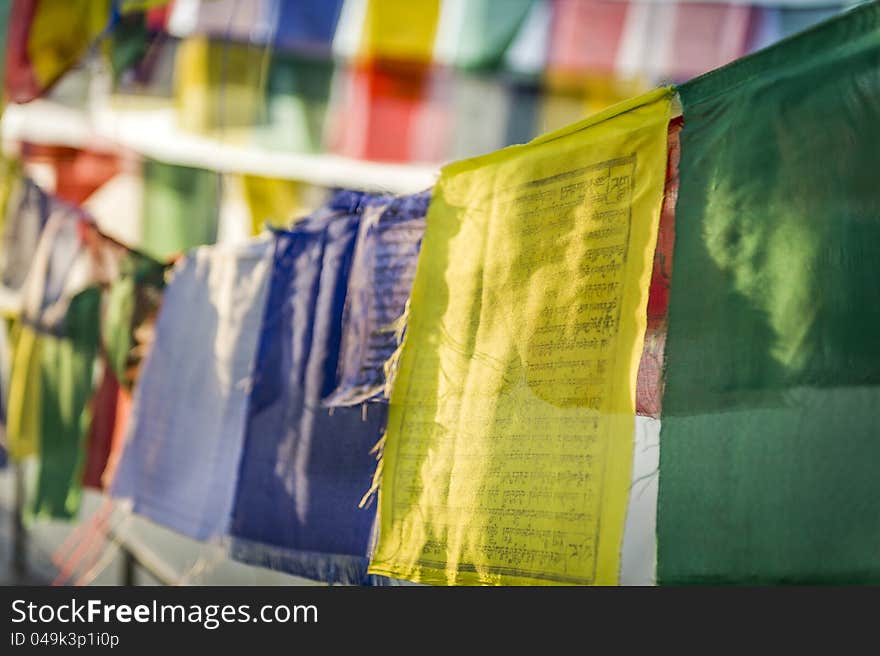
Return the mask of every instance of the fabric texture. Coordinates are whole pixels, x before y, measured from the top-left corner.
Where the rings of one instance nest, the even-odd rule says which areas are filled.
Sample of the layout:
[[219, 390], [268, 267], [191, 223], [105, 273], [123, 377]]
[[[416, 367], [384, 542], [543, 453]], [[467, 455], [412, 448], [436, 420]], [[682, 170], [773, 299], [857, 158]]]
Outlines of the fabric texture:
[[618, 52], [630, 3], [605, 0], [553, 0], [553, 21], [547, 65], [552, 69], [568, 72], [614, 73]]
[[647, 310], [647, 326], [644, 345], [638, 372], [636, 405], [638, 414], [659, 420], [662, 407], [664, 358], [671, 284], [675, 220], [675, 208], [678, 192], [678, 170], [680, 154], [680, 134], [683, 120], [679, 117], [670, 122], [668, 133], [666, 178], [661, 215], [654, 257]]
[[277, 227], [282, 228], [289, 227], [298, 218], [297, 213], [301, 208], [304, 189], [304, 183], [296, 181], [268, 178], [248, 175], [244, 175], [241, 179], [244, 197], [250, 212], [251, 222], [251, 231], [256, 235], [267, 227]]
[[0, 251], [0, 276], [3, 286], [3, 302], [6, 311], [18, 311], [20, 304], [19, 292], [25, 281], [44, 228], [57, 203], [31, 181], [23, 177], [11, 190], [4, 223], [3, 236], [3, 246]]
[[166, 265], [136, 251], [127, 251], [119, 264], [119, 273], [108, 285], [105, 292], [101, 322], [101, 339], [108, 366], [119, 383], [130, 390], [138, 376], [139, 369], [152, 341], [155, 321], [160, 307], [165, 283]]
[[318, 580], [354, 584], [371, 583], [365, 571], [376, 507], [359, 509], [358, 501], [369, 488], [376, 461], [371, 452], [384, 429], [385, 407], [327, 409], [321, 406], [320, 399], [333, 389], [342, 333], [342, 316], [361, 215], [373, 204], [386, 198], [344, 191], [333, 198], [329, 205], [297, 224], [291, 232], [277, 232], [272, 278], [261, 332], [232, 524], [232, 555], [235, 559]]
[[123, 386], [119, 386], [114, 415], [114, 426], [110, 444], [110, 448], [104, 470], [101, 476], [101, 485], [104, 490], [111, 490], [122, 454], [124, 450], [129, 419], [130, 419], [132, 402], [131, 392]]
[[[6, 93], [6, 69], [7, 51], [9, 43], [9, 24], [12, 13], [12, 1], [6, 0], [0, 4], [0, 24], [3, 28], [0, 32], [0, 89], [2, 89], [5, 98]], [[0, 459], [5, 463], [6, 461], [6, 451], [2, 449], [3, 453]]]
[[134, 511], [195, 539], [206, 540], [222, 537], [227, 531], [243, 437], [247, 398], [271, 263], [272, 241], [264, 238], [235, 247], [201, 247], [180, 261], [166, 290], [157, 322], [155, 338], [134, 392], [134, 404], [129, 420], [127, 442], [111, 488], [113, 496], [131, 499]]
[[130, 69], [136, 66], [146, 55], [153, 44], [150, 31], [147, 26], [146, 14], [142, 12], [120, 12], [120, 16], [113, 26], [108, 38], [108, 59], [114, 80], [118, 80]]
[[875, 465], [880, 454], [875, 415], [880, 396], [880, 344], [876, 337], [880, 314], [876, 245], [880, 242], [880, 203], [875, 176], [880, 111], [880, 4], [870, 3], [679, 88], [684, 111], [667, 352], [666, 384], [660, 445], [660, 489], [658, 527], [658, 578], [661, 583], [880, 583], [880, 503]]
[[282, 52], [273, 52], [268, 67], [267, 80], [265, 86], [265, 117], [261, 124], [253, 128], [254, 140], [263, 147], [272, 149], [299, 152], [321, 152], [323, 148], [323, 134], [335, 67], [332, 59], [306, 56]]
[[405, 0], [367, 0], [366, 16], [364, 22], [361, 49], [362, 56], [369, 58], [427, 63], [431, 61], [440, 10], [440, 0], [426, 0], [416, 3]]
[[125, 252], [124, 248], [100, 234], [94, 224], [76, 208], [60, 205], [46, 223], [22, 289], [22, 320], [42, 332], [63, 335], [69, 305], [77, 294], [91, 286], [107, 284], [118, 276], [119, 262]]
[[128, 418], [127, 401], [121, 395], [130, 393], [138, 377], [141, 363], [152, 342], [155, 322], [164, 286], [165, 265], [134, 251], [128, 251], [120, 262], [118, 275], [104, 290], [100, 323], [100, 335], [103, 371], [101, 381], [92, 400], [92, 420], [89, 432], [86, 463], [83, 475], [83, 485], [101, 490], [105, 488], [105, 476], [120, 432], [124, 434]]
[[37, 483], [31, 510], [34, 517], [72, 519], [78, 511], [81, 499], [82, 473], [85, 457], [85, 444], [91, 416], [89, 404], [94, 388], [93, 374], [98, 345], [98, 325], [101, 293], [99, 288], [91, 287], [79, 293], [71, 300], [65, 316], [62, 336], [44, 335], [40, 336], [39, 447], [39, 465]]
[[28, 102], [45, 93], [67, 70], [76, 65], [94, 41], [109, 24], [111, 0], [13, 0], [9, 13], [9, 32], [7, 39], [5, 88], [7, 98], [13, 102], [22, 103]]
[[0, 433], [3, 437], [3, 443], [6, 443], [7, 412], [8, 404], [8, 397], [11, 375], [12, 354], [11, 333], [13, 323], [13, 319], [8, 319], [0, 318]]
[[21, 146], [21, 157], [31, 166], [36, 165], [45, 166], [51, 169], [53, 181], [52, 187], [47, 189], [53, 197], [75, 206], [81, 206], [84, 201], [123, 169], [123, 160], [118, 154], [66, 146], [44, 144], [24, 143]]
[[379, 541], [369, 569], [372, 573], [426, 583], [451, 584], [617, 584], [632, 465], [636, 376], [645, 328], [650, 274], [663, 193], [671, 91], [663, 88], [527, 144], [445, 167], [433, 192], [405, 336], [391, 399], [380, 477]]
[[270, 0], [198, 0], [195, 32], [224, 40], [246, 43], [253, 41], [265, 43], [268, 33], [267, 26], [265, 21], [267, 5], [271, 4]]
[[177, 122], [183, 129], [242, 142], [247, 141], [253, 125], [265, 121], [265, 86], [266, 72], [270, 59], [268, 47], [264, 45], [255, 45], [248, 39], [243, 41], [213, 40], [200, 36], [183, 39], [175, 54], [175, 93]]
[[[514, 98], [508, 84], [503, 82], [496, 77], [459, 76], [454, 77], [451, 96], [452, 127], [448, 141], [446, 159], [455, 160], [481, 155], [496, 150], [518, 140], [508, 141], [509, 132], [516, 129], [510, 127], [511, 122], [519, 119], [511, 117], [513, 113], [519, 111], [524, 114], [529, 110], [525, 108], [515, 109], [512, 104], [520, 99]], [[525, 138], [520, 138], [519, 141], [527, 141], [533, 136], [534, 126], [534, 115], [530, 119]]]
[[[76, 208], [51, 199], [54, 208], [43, 229], [21, 292], [21, 319], [24, 330], [20, 335], [13, 377], [28, 376], [31, 380], [16, 383], [15, 412], [23, 413], [13, 421], [17, 454], [36, 449], [39, 457], [38, 479], [31, 511], [36, 516], [64, 519], [72, 518], [79, 509], [85, 449], [91, 414], [89, 401], [94, 390], [94, 372], [98, 349], [102, 287], [116, 276], [124, 248], [99, 233], [94, 224]], [[35, 410], [37, 417], [29, 420], [25, 414]]]
[[502, 68], [505, 54], [522, 28], [536, 0], [460, 0], [462, 7], [453, 62], [458, 67], [465, 70], [490, 70]]
[[200, 245], [211, 244], [216, 241], [219, 212], [219, 179], [216, 173], [204, 170], [167, 164], [148, 159], [143, 166], [144, 185], [143, 204], [143, 239], [141, 250], [158, 260], [164, 260]]
[[535, 135], [540, 110], [541, 90], [537, 83], [520, 82], [510, 84], [509, 94], [510, 100], [509, 112], [505, 128], [504, 142], [508, 144], [520, 144], [530, 141]]
[[282, 0], [272, 0], [272, 9], [277, 17], [273, 37], [273, 46], [276, 50], [321, 55], [329, 55], [344, 0], [300, 0], [293, 2]]
[[687, 5], [677, 5], [675, 27], [671, 37], [667, 74], [673, 81], [681, 81], [724, 65], [746, 53], [752, 8], [747, 5], [720, 3], [695, 3]]
[[6, 432], [7, 444], [10, 457], [17, 460], [37, 454], [39, 447], [40, 426], [41, 388], [40, 380], [41, 344], [40, 336], [32, 329], [17, 321], [12, 328], [12, 358], [7, 403]]
[[423, 125], [422, 120], [429, 103], [432, 81], [435, 71], [431, 66], [420, 62], [372, 61], [354, 65], [347, 73], [341, 84], [343, 101], [334, 106], [330, 126], [329, 144], [333, 152], [349, 157], [382, 161], [408, 162], [414, 159], [414, 144], [419, 141], [419, 160], [439, 162], [446, 146], [444, 132], [432, 124]]
[[102, 478], [110, 455], [114, 428], [117, 420], [116, 415], [119, 391], [119, 383], [108, 364], [103, 362], [103, 367], [100, 381], [90, 402], [91, 420], [88, 429], [85, 451], [85, 460], [82, 477], [82, 486], [98, 490], [103, 490]]
[[430, 191], [414, 195], [395, 198], [387, 205], [365, 214], [360, 224], [343, 316], [343, 331], [338, 370], [339, 386], [323, 401], [326, 406], [356, 405], [367, 401], [387, 399], [385, 365], [399, 346], [399, 339], [418, 259], [419, 250], [425, 227], [425, 217], [430, 199]]

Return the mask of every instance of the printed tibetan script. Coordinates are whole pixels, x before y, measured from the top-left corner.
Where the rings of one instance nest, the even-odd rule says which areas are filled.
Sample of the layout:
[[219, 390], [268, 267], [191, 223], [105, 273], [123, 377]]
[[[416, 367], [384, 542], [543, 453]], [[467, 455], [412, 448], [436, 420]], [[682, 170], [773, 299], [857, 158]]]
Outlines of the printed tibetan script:
[[413, 293], [412, 315], [391, 403], [381, 495], [381, 533], [371, 571], [432, 583], [551, 583], [584, 584], [615, 583], [632, 454], [635, 375], [644, 331], [644, 311], [665, 170], [665, 117], [663, 108], [636, 108], [651, 120], [630, 139], [591, 150], [577, 146], [591, 128], [523, 149], [525, 154], [486, 166], [444, 171], [428, 216], [428, 228]]

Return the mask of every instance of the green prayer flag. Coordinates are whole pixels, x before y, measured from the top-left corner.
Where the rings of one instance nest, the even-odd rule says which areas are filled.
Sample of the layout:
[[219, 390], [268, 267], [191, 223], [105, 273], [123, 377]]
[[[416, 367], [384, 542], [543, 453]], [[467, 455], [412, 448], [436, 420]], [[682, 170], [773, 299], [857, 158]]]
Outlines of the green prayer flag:
[[99, 287], [91, 287], [72, 298], [65, 321], [65, 336], [41, 335], [41, 367], [39, 471], [32, 513], [36, 516], [64, 519], [73, 517], [78, 512], [81, 496], [81, 476], [84, 459], [85, 441], [90, 421], [89, 401], [93, 390], [93, 372], [98, 346], [98, 324], [101, 294]]
[[771, 583], [880, 582], [880, 483], [876, 464], [880, 459], [876, 408], [880, 406], [880, 285], [880, 188], [877, 183], [877, 160], [880, 149], [880, 5], [873, 2], [680, 87], [684, 118], [681, 153], [661, 441], [658, 519], [658, 582], [663, 583]]
[[505, 53], [517, 35], [532, 7], [534, 0], [467, 0], [464, 4], [464, 13], [460, 25], [455, 62], [457, 66], [470, 70], [481, 70], [501, 67]]
[[[6, 58], [9, 26], [9, 21], [11, 10], [12, 0], [0, 0], [0, 94], [5, 88]], [[1, 100], [5, 104], [5, 97]]]
[[113, 76], [116, 81], [128, 70], [142, 60], [149, 48], [150, 38], [144, 13], [132, 13], [121, 16], [109, 35], [109, 60]]
[[293, 54], [274, 52], [272, 57], [268, 75], [266, 106], [267, 123], [255, 127], [255, 142], [262, 146], [276, 150], [285, 150], [297, 152], [319, 152], [322, 148], [325, 115], [327, 111], [335, 63], [331, 60], [310, 58]]
[[145, 325], [152, 323], [157, 315], [163, 289], [165, 265], [137, 252], [129, 251], [121, 261], [118, 277], [110, 283], [105, 296], [101, 324], [101, 337], [108, 365], [119, 382], [128, 389], [132, 387], [145, 350], [138, 340], [138, 331]]
[[219, 179], [216, 173], [200, 169], [169, 164], [147, 159], [144, 163], [143, 234], [142, 250], [160, 261], [199, 245], [215, 243], [217, 235], [219, 194]]

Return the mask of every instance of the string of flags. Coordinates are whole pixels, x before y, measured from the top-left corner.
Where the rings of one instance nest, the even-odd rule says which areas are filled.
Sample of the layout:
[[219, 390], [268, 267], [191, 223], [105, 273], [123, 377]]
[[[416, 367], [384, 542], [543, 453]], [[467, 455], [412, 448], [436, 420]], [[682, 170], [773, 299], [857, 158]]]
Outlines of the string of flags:
[[617, 0], [424, 0], [417, 5], [403, 0], [179, 0], [173, 2], [14, 0], [11, 8], [5, 96], [13, 102], [25, 102], [53, 90], [87, 101], [89, 83], [62, 90], [58, 79], [90, 49], [102, 58], [111, 72], [112, 103], [118, 107], [171, 108], [181, 129], [235, 143], [288, 152], [324, 152], [377, 161], [442, 163], [479, 155], [552, 131], [661, 84], [679, 83], [769, 45], [845, 8], [847, 0], [767, 6], [737, 3], [648, 2]]
[[[174, 236], [185, 189], [217, 196], [216, 179], [191, 169], [190, 178], [159, 174], [155, 202], [169, 209], [160, 240], [137, 250], [110, 236], [82, 205], [58, 198], [10, 169], [0, 264], [7, 321], [0, 325], [7, 450], [14, 459], [36, 457], [40, 467], [28, 510], [33, 516], [70, 518], [77, 513], [83, 485], [94, 486], [152, 520], [198, 540], [222, 542], [235, 559], [322, 581], [376, 586], [399, 580], [441, 585], [872, 582], [880, 579], [876, 430], [880, 353], [874, 334], [880, 300], [876, 284], [880, 204], [873, 173], [880, 113], [880, 3], [870, 1], [748, 57], [675, 86], [661, 86], [523, 144], [446, 165], [433, 189], [405, 197], [338, 189], [316, 212], [236, 244], [208, 245], [216, 233]], [[201, 229], [198, 217], [178, 231]]]

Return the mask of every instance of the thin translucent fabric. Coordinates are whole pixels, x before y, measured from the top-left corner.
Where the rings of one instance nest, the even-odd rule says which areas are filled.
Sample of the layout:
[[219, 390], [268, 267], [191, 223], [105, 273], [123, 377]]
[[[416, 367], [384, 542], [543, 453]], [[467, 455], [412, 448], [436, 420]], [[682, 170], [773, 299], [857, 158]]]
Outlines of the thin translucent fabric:
[[108, 365], [121, 385], [128, 389], [132, 388], [138, 376], [138, 372], [144, 357], [148, 351], [165, 284], [165, 273], [168, 266], [138, 252], [128, 251], [120, 262], [118, 275], [107, 286], [102, 308], [101, 339]]
[[671, 283], [674, 237], [675, 208], [678, 191], [678, 165], [680, 153], [679, 135], [683, 123], [680, 116], [670, 122], [668, 133], [666, 181], [652, 272], [647, 310], [647, 326], [643, 351], [638, 373], [636, 406], [638, 415], [659, 419], [662, 409], [664, 353], [668, 321], [668, 314]]
[[94, 41], [109, 24], [111, 4], [110, 0], [10, 0], [8, 31], [7, 38], [5, 92], [10, 101], [20, 103], [28, 102], [45, 93], [67, 70], [76, 65]]
[[0, 278], [3, 288], [3, 307], [9, 311], [18, 311], [20, 304], [20, 292], [26, 278], [44, 228], [50, 216], [59, 204], [30, 180], [23, 178], [12, 187], [7, 205], [3, 231], [3, 246], [0, 252]]
[[298, 0], [294, 2], [287, 0], [272, 0], [270, 4], [277, 17], [274, 28], [273, 45], [277, 50], [324, 55], [329, 54], [343, 2], [342, 0]]
[[98, 352], [99, 318], [102, 286], [115, 277], [124, 250], [98, 232], [95, 226], [75, 209], [55, 201], [54, 209], [42, 232], [22, 290], [22, 324], [16, 349], [13, 377], [17, 382], [12, 399], [16, 416], [10, 431], [16, 453], [22, 455], [35, 451], [39, 456], [39, 471], [31, 510], [35, 515], [56, 518], [71, 518], [79, 508], [86, 439], [91, 416], [89, 403], [94, 387], [94, 367]]
[[527, 144], [445, 167], [434, 190], [411, 301], [411, 311], [391, 398], [379, 493], [380, 534], [370, 571], [380, 575], [438, 584], [617, 584], [633, 454], [636, 375], [644, 337], [649, 284], [666, 172], [666, 143], [672, 91], [663, 88]]
[[268, 66], [267, 79], [265, 83], [265, 119], [259, 125], [252, 128], [254, 140], [265, 148], [303, 152], [320, 152], [323, 147], [323, 135], [335, 66], [332, 59], [274, 51]]
[[98, 345], [98, 323], [100, 303], [100, 288], [92, 287], [79, 293], [70, 301], [64, 320], [63, 336], [45, 335], [40, 336], [39, 429], [39, 468], [36, 488], [31, 509], [34, 516], [67, 519], [73, 517], [78, 511], [81, 498], [81, 482], [85, 456], [85, 444], [90, 418], [89, 402], [94, 388], [93, 371]]
[[470, 70], [498, 69], [502, 66], [505, 54], [522, 27], [536, 0], [452, 0], [446, 0], [443, 4], [443, 12], [447, 11], [447, 5], [452, 5], [458, 16], [454, 46], [451, 61], [459, 68]]
[[129, 418], [128, 439], [111, 488], [113, 496], [131, 499], [135, 511], [195, 539], [206, 540], [223, 536], [227, 531], [243, 437], [247, 399], [271, 264], [272, 240], [264, 238], [232, 247], [224, 246], [196, 248], [179, 263], [167, 288], [156, 325], [156, 335], [135, 391], [133, 408]]
[[880, 197], [876, 178], [880, 123], [880, 4], [870, 3], [680, 88], [684, 111], [666, 369], [667, 375], [661, 441], [657, 579], [662, 583], [828, 583], [880, 582], [880, 499], [876, 464], [880, 458], [876, 411], [880, 400], [880, 293], [877, 248], [880, 243]]
[[163, 260], [203, 244], [211, 244], [216, 241], [219, 211], [219, 178], [216, 173], [205, 170], [168, 164], [153, 160], [146, 160], [143, 165], [143, 223], [142, 250], [156, 259]]
[[29, 167], [34, 165], [45, 166], [51, 169], [53, 181], [51, 191], [53, 196], [67, 203], [80, 206], [94, 193], [111, 179], [120, 173], [124, 165], [122, 158], [116, 154], [86, 149], [55, 145], [26, 143], [21, 145], [21, 157], [28, 162]]
[[432, 123], [427, 124], [423, 119], [428, 110], [432, 81], [439, 71], [422, 62], [378, 60], [358, 63], [348, 70], [340, 83], [343, 100], [332, 112], [329, 140], [331, 148], [336, 153], [350, 157], [386, 161], [440, 161], [445, 145], [444, 132]]
[[386, 377], [385, 366], [399, 346], [403, 328], [402, 324], [410, 294], [425, 226], [425, 216], [430, 199], [430, 191], [415, 195], [396, 198], [387, 205], [365, 214], [359, 229], [343, 318], [343, 334], [338, 369], [339, 386], [323, 401], [326, 406], [347, 406], [386, 398]]
[[40, 387], [41, 343], [37, 332], [18, 321], [13, 326], [10, 343], [12, 351], [11, 356], [9, 386], [6, 410], [6, 442], [10, 456], [15, 459], [20, 459], [36, 454], [39, 447]]
[[119, 400], [129, 394], [137, 378], [142, 359], [149, 346], [164, 285], [165, 265], [139, 253], [128, 251], [119, 266], [119, 275], [105, 288], [102, 300], [100, 332], [103, 375], [91, 403], [91, 424], [89, 431], [86, 461], [83, 477], [83, 485], [97, 489], [105, 489], [105, 477], [115, 444], [120, 441], [118, 434], [123, 433], [128, 421], [127, 402]]
[[357, 234], [363, 213], [375, 202], [385, 203], [387, 198], [342, 191], [326, 207], [296, 225], [291, 232], [277, 232], [272, 276], [260, 338], [231, 531], [233, 536], [232, 555], [237, 559], [317, 580], [357, 584], [369, 582], [365, 571], [376, 507], [358, 508], [359, 502], [369, 488], [377, 461], [370, 452], [382, 435], [386, 414], [384, 405], [328, 409], [321, 406], [321, 399], [334, 389], [342, 331], [342, 319]]
[[[254, 125], [264, 122], [265, 101], [266, 67], [269, 60], [267, 46], [253, 44], [249, 41], [210, 40], [205, 37], [190, 37], [182, 41], [176, 51], [174, 80], [177, 119], [179, 126], [186, 130], [204, 133], [236, 141], [244, 141], [249, 138]], [[207, 171], [200, 172], [208, 176]]]
[[[517, 112], [528, 108], [514, 108], [513, 104], [521, 99], [514, 97], [511, 84], [497, 76], [481, 76], [460, 74], [450, 78], [451, 102], [447, 145], [444, 158], [455, 160], [482, 155], [518, 141], [509, 141], [507, 136]], [[527, 127], [528, 133], [518, 142], [527, 141], [532, 137], [534, 116]]]
[[553, 22], [548, 59], [548, 67], [557, 71], [614, 73], [616, 63], [629, 9], [629, 3], [603, 0], [553, 0]]
[[117, 418], [117, 410], [119, 390], [119, 383], [106, 361], [102, 361], [103, 368], [101, 377], [90, 403], [90, 411], [91, 419], [88, 431], [85, 449], [85, 460], [82, 475], [82, 486], [99, 490], [103, 489], [102, 477], [106, 467], [112, 445], [112, 438]]
[[90, 286], [108, 283], [117, 276], [124, 249], [99, 233], [95, 225], [76, 208], [56, 202], [55, 209], [46, 223], [22, 288], [22, 318], [25, 323], [43, 332], [63, 335], [68, 307], [73, 297]]
[[415, 4], [409, 0], [367, 0], [367, 5], [361, 44], [361, 56], [369, 58], [427, 63], [431, 62], [440, 11], [441, 0], [424, 0]]

